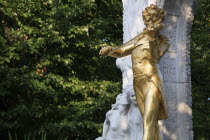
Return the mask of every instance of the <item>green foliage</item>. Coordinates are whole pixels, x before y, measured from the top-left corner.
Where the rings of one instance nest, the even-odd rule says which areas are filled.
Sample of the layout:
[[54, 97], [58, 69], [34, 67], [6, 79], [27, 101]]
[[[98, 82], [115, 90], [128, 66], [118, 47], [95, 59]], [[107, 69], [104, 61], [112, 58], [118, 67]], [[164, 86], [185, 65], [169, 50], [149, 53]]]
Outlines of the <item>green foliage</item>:
[[[46, 132], [48, 139], [58, 139], [59, 137], [68, 138], [72, 140], [91, 140], [101, 135], [102, 127], [106, 112], [114, 101], [116, 96], [120, 91], [120, 73], [115, 64], [115, 59], [110, 58], [104, 59], [100, 58], [98, 54], [100, 48], [109, 44], [117, 45], [122, 42], [122, 10], [121, 1], [115, 0], [47, 0], [42, 1], [38, 0], [4, 0], [0, 2], [0, 101], [0, 138], [9, 139], [15, 133], [19, 139], [24, 139], [24, 134], [30, 134], [40, 138], [39, 132]], [[9, 129], [11, 134], [7, 135]]]
[[[33, 134], [30, 132], [26, 134], [24, 134], [24, 140], [35, 140], [36, 138], [40, 140], [47, 140], [47, 136], [46, 132], [39, 132], [38, 134], [34, 133]], [[8, 133], [9, 140], [19, 140], [19, 138], [18, 138], [16, 133], [14, 133], [14, 137], [10, 132], [9, 130]], [[67, 137], [59, 136], [57, 140], [66, 140], [69, 138]]]
[[210, 78], [210, 47], [209, 49], [210, 44], [209, 40], [210, 36], [210, 12], [209, 14], [210, 5], [209, 0], [199, 0], [197, 5], [196, 10], [195, 18], [193, 23], [193, 27], [191, 39], [191, 60], [192, 76], [191, 74], [192, 79], [192, 83], [193, 103], [193, 116], [194, 132], [194, 136], [196, 140], [206, 140], [210, 138], [210, 101], [208, 101], [210, 91], [210, 82], [209, 84]]

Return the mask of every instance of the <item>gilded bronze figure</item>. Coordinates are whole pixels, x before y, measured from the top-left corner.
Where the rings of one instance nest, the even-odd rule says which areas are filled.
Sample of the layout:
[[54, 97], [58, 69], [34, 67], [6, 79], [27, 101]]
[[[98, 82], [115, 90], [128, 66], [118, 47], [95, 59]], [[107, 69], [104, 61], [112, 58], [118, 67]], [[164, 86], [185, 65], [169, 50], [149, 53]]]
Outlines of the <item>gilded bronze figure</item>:
[[117, 58], [122, 57], [129, 55], [132, 55], [132, 66], [134, 77], [134, 89], [139, 109], [143, 118], [144, 130], [143, 140], [161, 140], [158, 125], [158, 120], [167, 118], [165, 102], [163, 85], [163, 81], [160, 73], [158, 67], [158, 63], [163, 55], [166, 53], [169, 47], [169, 40], [164, 36], [159, 33], [164, 28], [164, 24], [162, 22], [164, 18], [164, 10], [155, 5], [151, 5], [146, 7], [142, 14], [144, 22], [146, 27], [142, 33], [137, 36], [126, 43], [119, 47], [110, 47], [110, 46], [100, 49], [100, 55], [105, 56], [109, 56]]

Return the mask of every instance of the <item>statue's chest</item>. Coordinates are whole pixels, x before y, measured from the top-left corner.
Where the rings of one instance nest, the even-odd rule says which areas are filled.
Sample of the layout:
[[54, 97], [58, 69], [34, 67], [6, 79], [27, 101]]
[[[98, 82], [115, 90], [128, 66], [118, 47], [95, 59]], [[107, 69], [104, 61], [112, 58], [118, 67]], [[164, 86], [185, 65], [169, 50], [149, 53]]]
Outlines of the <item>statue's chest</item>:
[[132, 53], [132, 57], [133, 57], [136, 58], [134, 57], [143, 58], [141, 59], [146, 58], [150, 58], [151, 54], [150, 48], [149, 47], [149, 43], [144, 43], [146, 44], [140, 44], [137, 46], [136, 47], [133, 51]]

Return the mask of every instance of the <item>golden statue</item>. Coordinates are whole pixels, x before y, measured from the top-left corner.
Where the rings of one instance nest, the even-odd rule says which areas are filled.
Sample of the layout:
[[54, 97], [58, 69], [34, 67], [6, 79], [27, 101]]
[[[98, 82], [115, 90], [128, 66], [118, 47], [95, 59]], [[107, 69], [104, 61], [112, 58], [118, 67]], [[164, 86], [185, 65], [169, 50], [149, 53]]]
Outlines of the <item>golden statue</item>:
[[164, 24], [162, 22], [164, 18], [164, 10], [155, 5], [151, 5], [146, 7], [142, 14], [144, 22], [146, 27], [142, 33], [137, 36], [126, 43], [119, 47], [110, 47], [110, 46], [100, 49], [100, 55], [105, 56], [109, 56], [117, 58], [122, 57], [129, 55], [132, 55], [132, 66], [134, 77], [134, 89], [139, 109], [143, 118], [143, 132], [144, 132], [143, 136], [143, 140], [161, 140], [158, 124], [158, 120], [167, 118], [164, 94], [163, 83], [158, 67], [158, 63], [163, 55], [166, 53], [169, 47], [169, 40], [164, 36], [159, 33], [164, 28]]

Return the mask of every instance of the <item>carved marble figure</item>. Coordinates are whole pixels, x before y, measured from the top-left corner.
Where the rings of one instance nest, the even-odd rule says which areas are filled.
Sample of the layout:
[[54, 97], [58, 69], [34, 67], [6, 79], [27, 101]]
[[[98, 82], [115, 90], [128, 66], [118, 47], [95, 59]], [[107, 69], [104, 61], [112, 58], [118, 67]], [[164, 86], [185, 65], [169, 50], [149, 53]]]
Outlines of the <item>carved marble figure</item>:
[[143, 128], [143, 121], [139, 111], [138, 106], [136, 100], [135, 91], [134, 93], [133, 88], [128, 94], [130, 102], [131, 102], [130, 104], [130, 108], [128, 114], [128, 118], [129, 134], [129, 140], [138, 140], [138, 139], [143, 137], [143, 129], [138, 130], [140, 129], [138, 128]]
[[167, 51], [169, 47], [169, 40], [164, 36], [159, 33], [164, 27], [162, 22], [164, 18], [164, 11], [156, 5], [151, 4], [150, 6], [146, 7], [142, 14], [144, 22], [146, 26], [143, 32], [126, 43], [119, 47], [111, 47], [109, 46], [101, 49], [100, 54], [103, 56], [109, 56], [117, 58], [126, 56], [131, 54], [132, 60], [132, 67], [134, 79], [133, 82], [134, 89], [136, 96], [138, 106], [140, 111], [143, 118], [143, 140], [161, 140], [161, 138], [158, 126], [158, 120], [167, 118], [166, 108], [164, 94], [163, 81], [160, 72], [158, 68], [158, 63], [162, 57]]
[[117, 104], [113, 104], [111, 110], [107, 112], [106, 117], [106, 119], [104, 123], [103, 130], [102, 138], [100, 139], [111, 140], [122, 140], [124, 139], [127, 132], [128, 131], [127, 116], [129, 105], [129, 103], [126, 98], [128, 97], [124, 96], [126, 95], [120, 94], [117, 96], [116, 103]]

